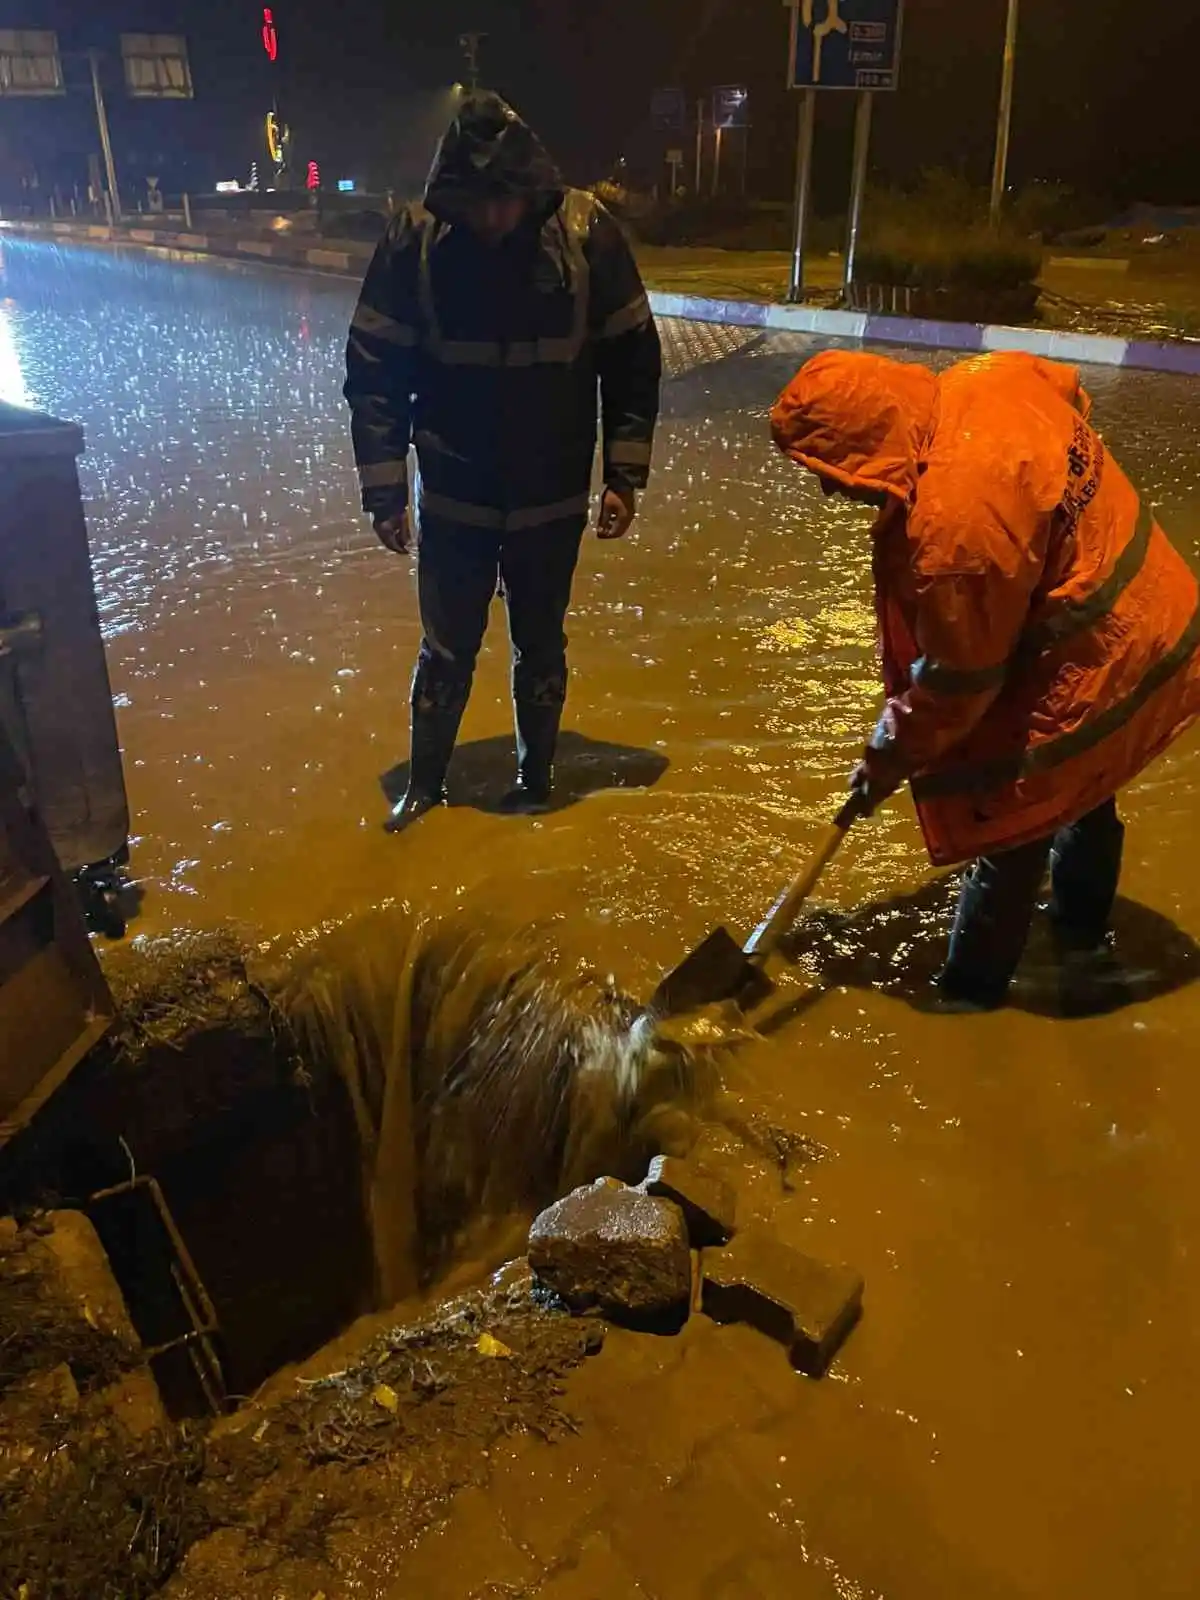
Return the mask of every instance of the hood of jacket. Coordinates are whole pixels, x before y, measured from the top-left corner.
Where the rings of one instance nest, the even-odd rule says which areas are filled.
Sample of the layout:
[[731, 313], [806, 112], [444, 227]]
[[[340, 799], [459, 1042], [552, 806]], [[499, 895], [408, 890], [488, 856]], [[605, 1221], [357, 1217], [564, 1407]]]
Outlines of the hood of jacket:
[[834, 351], [818, 354], [804, 365], [776, 403], [771, 416], [772, 435], [779, 449], [800, 465], [846, 487], [878, 493], [882, 491], [908, 505], [916, 494], [920, 460], [933, 425], [937, 406], [938, 380], [928, 368], [865, 353]]
[[438, 147], [425, 191], [425, 206], [440, 222], [461, 223], [467, 208], [480, 200], [502, 197], [527, 198], [535, 215], [547, 216], [561, 204], [566, 188], [561, 172], [529, 125], [498, 95], [487, 91], [467, 95]]

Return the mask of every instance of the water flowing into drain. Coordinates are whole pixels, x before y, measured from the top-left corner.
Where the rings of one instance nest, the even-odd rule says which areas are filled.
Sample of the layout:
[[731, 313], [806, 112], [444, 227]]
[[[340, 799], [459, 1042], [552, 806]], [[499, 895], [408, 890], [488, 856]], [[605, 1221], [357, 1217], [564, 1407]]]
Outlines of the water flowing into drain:
[[481, 1227], [535, 1209], [577, 1182], [612, 1171], [634, 1177], [657, 1142], [655, 1123], [669, 1106], [693, 1107], [712, 1089], [706, 1071], [684, 1050], [659, 1051], [652, 1037], [632, 1027], [635, 1011], [593, 979], [557, 971], [528, 935], [504, 937], [445, 928], [392, 905], [323, 933], [293, 954], [279, 1003], [307, 1060], [333, 1067], [349, 1089], [363, 1153], [365, 1196], [375, 1246], [378, 1303], [393, 1303], [466, 1254]]

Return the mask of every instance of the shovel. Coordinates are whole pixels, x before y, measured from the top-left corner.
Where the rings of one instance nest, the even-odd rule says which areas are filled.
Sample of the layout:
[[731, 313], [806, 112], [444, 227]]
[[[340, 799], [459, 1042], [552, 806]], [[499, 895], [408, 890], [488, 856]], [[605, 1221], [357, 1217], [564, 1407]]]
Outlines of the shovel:
[[868, 812], [864, 796], [854, 794], [825, 832], [810, 863], [777, 903], [743, 948], [724, 927], [716, 929], [659, 987], [647, 1008], [650, 1015], [660, 1020], [689, 1014], [719, 1002], [736, 1001], [743, 1010], [752, 1010], [774, 992], [775, 984], [765, 969], [842, 846], [852, 825]]

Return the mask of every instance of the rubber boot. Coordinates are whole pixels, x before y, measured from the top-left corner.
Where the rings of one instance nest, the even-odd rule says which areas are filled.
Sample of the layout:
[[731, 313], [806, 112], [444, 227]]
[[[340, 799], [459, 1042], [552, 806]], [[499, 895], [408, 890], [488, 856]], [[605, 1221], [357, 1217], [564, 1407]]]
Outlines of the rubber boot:
[[562, 703], [540, 704], [518, 701], [515, 705], [518, 769], [518, 782], [501, 803], [501, 811], [511, 815], [542, 815], [550, 809], [553, 780], [553, 766], [563, 708]]
[[409, 784], [405, 796], [393, 809], [385, 827], [388, 833], [399, 833], [433, 809], [446, 803], [445, 778], [455, 746], [463, 709], [452, 710], [413, 704], [411, 721], [411, 747]]

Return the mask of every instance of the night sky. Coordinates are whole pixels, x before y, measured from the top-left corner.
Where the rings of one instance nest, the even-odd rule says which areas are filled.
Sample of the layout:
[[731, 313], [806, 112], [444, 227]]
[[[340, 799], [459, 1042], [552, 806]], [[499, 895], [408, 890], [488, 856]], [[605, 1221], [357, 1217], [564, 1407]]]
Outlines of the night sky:
[[[505, 92], [538, 127], [575, 180], [602, 176], [619, 152], [635, 158], [647, 145], [648, 102], [654, 86], [681, 83], [694, 97], [715, 84], [744, 81], [752, 90], [751, 172], [757, 192], [783, 198], [791, 188], [794, 106], [783, 89], [788, 13], [777, 0], [395, 0], [276, 0], [282, 75], [299, 157], [350, 173], [371, 163], [419, 171], [446, 110], [445, 89], [463, 70], [456, 36], [467, 26], [486, 30], [485, 81]], [[1109, 0], [1023, 0], [1012, 166], [1013, 181], [1054, 177], [1107, 197], [1200, 202], [1200, 4], [1195, 0], [1165, 0], [1137, 5]], [[872, 164], [879, 178], [905, 180], [927, 165], [956, 165], [983, 183], [989, 174], [1006, 0], [908, 0], [905, 55], [900, 93], [882, 97]], [[150, 14], [189, 33], [198, 95], [212, 104], [211, 137], [223, 160], [239, 163], [265, 94], [259, 0], [101, 0], [112, 27], [145, 25]], [[848, 160], [848, 97], [825, 95], [820, 111], [818, 197], [836, 205]], [[47, 0], [95, 19], [98, 0]]]

